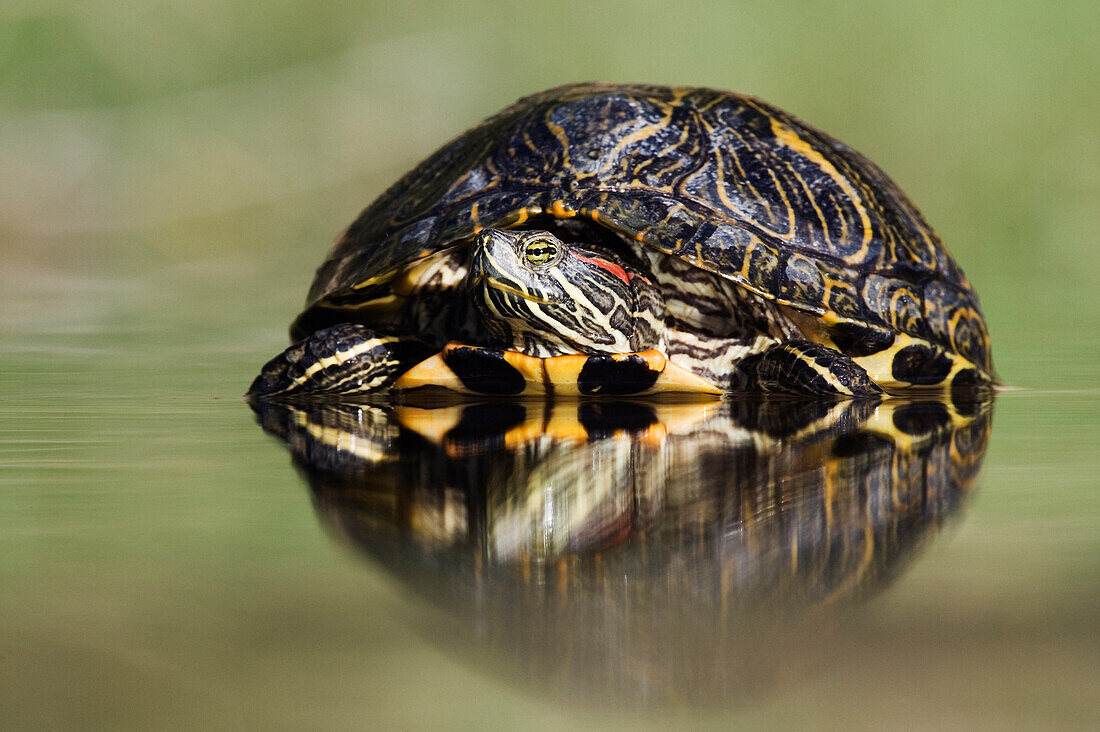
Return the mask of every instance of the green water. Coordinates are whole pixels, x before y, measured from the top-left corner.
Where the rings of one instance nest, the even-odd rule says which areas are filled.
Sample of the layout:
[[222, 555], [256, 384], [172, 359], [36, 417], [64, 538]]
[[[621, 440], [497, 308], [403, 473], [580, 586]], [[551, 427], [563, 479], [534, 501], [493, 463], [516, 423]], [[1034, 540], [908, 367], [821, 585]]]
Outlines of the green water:
[[[566, 3], [533, 14], [512, 5], [392, 8], [318, 2], [305, 16], [290, 3], [120, 3], [76, 7], [11, 3], [0, 10], [0, 713], [0, 727], [479, 727], [948, 728], [1095, 728], [1100, 722], [1100, 416], [1100, 311], [1096, 308], [1098, 188], [1096, 11], [1092, 3], [924, 4], [849, 3], [691, 6]], [[578, 691], [562, 665], [550, 677], [533, 656], [518, 666], [511, 650], [477, 640], [493, 634], [410, 585], [392, 567], [336, 539], [282, 444], [264, 433], [239, 397], [262, 362], [276, 352], [330, 240], [374, 195], [436, 145], [525, 92], [587, 78], [706, 84], [760, 94], [851, 143], [886, 168], [921, 206], [976, 285], [990, 326], [996, 367], [1011, 389], [997, 399], [982, 475], [965, 503], [887, 588], [833, 616], [807, 644], [777, 641], [774, 655], [754, 649], [742, 692], [697, 699], [688, 689], [647, 704]], [[711, 655], [690, 684], [727, 672]]]

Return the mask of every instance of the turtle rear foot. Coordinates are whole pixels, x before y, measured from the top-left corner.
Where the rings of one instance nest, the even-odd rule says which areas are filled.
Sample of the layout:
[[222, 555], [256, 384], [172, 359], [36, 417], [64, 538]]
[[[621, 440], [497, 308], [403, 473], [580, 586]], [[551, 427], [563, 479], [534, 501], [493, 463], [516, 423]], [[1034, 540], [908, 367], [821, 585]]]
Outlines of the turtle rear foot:
[[374, 392], [386, 388], [413, 365], [430, 355], [431, 350], [417, 339], [381, 334], [361, 325], [345, 323], [321, 330], [294, 344], [264, 365], [246, 394], [248, 398], [310, 394], [325, 394], [342, 395]]
[[737, 366], [744, 388], [751, 390], [806, 395], [868, 396], [884, 393], [882, 389], [872, 380], [867, 371], [850, 358], [833, 349], [809, 341], [795, 340], [778, 343], [761, 352], [745, 357]]

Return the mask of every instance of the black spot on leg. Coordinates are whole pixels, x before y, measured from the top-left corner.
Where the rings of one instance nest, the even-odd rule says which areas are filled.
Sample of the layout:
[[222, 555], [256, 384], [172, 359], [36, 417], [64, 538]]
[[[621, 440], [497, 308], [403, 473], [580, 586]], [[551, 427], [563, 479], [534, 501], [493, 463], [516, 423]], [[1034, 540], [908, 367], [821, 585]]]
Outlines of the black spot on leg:
[[444, 362], [458, 377], [466, 388], [479, 393], [503, 395], [514, 395], [522, 393], [526, 387], [526, 381], [522, 374], [504, 359], [503, 351], [490, 349], [460, 346], [446, 351], [443, 356]]
[[860, 325], [853, 323], [838, 323], [829, 329], [829, 335], [838, 350], [850, 357], [856, 358], [875, 354], [887, 348], [894, 342], [895, 333], [887, 329]]
[[618, 359], [607, 356], [593, 356], [587, 359], [578, 377], [578, 389], [582, 394], [595, 395], [621, 395], [632, 394], [644, 391], [652, 387], [661, 373], [652, 369], [645, 359], [635, 354]]

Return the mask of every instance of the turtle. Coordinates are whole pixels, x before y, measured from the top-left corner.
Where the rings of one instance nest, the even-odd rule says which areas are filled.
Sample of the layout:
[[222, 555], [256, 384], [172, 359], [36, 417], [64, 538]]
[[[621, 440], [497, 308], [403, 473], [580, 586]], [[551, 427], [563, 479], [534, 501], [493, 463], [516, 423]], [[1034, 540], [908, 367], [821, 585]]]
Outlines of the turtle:
[[617, 396], [671, 391], [717, 394], [743, 391], [855, 397], [918, 390], [984, 389], [995, 384], [987, 329], [974, 288], [920, 212], [882, 170], [852, 148], [756, 97], [707, 88], [587, 83], [558, 87], [522, 99], [444, 145], [385, 191], [339, 237], [314, 278], [304, 310], [291, 325], [292, 345], [265, 365], [248, 390], [248, 397], [329, 396], [401, 392], [432, 385], [471, 394], [523, 396]]

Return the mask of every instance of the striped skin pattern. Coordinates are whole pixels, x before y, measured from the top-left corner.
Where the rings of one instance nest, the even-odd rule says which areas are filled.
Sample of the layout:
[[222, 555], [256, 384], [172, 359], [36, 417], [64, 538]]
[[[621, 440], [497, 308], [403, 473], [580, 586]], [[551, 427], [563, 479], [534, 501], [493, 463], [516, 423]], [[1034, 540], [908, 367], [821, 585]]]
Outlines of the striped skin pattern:
[[522, 100], [440, 149], [390, 188], [350, 225], [316, 275], [304, 319], [333, 305], [382, 297], [405, 266], [472, 238], [484, 228], [545, 227], [545, 218], [588, 220], [633, 242], [710, 272], [785, 311], [801, 338], [847, 354], [887, 389], [990, 383], [993, 377], [986, 326], [971, 285], [917, 209], [880, 169], [847, 146], [758, 99], [710, 89], [586, 84], [558, 88]]
[[652, 275], [659, 284], [665, 307], [665, 347], [670, 360], [727, 391], [752, 390], [758, 387], [757, 379], [737, 367], [747, 355], [761, 352], [782, 342], [802, 336], [772, 302], [760, 298], [730, 282], [678, 259], [651, 250], [648, 254]]
[[797, 384], [802, 392], [825, 394], [867, 395], [879, 393], [879, 389], [865, 371], [848, 358], [829, 348], [807, 341], [788, 341], [759, 352], [746, 355], [738, 364], [738, 371], [746, 375], [755, 387], [765, 391], [786, 391], [791, 384]]
[[[614, 256], [563, 242], [548, 232], [511, 232], [485, 229], [475, 242], [467, 279], [469, 293], [496, 345], [540, 357], [573, 353], [602, 354], [630, 353], [663, 347], [664, 316], [662, 299], [656, 285], [642, 272]], [[543, 262], [529, 262], [530, 257], [551, 257]]]
[[309, 394], [314, 393], [335, 395], [375, 391], [389, 386], [409, 365], [428, 357], [430, 350], [418, 341], [391, 335], [365, 334], [361, 325], [341, 324], [318, 332], [289, 348], [266, 364], [249, 388], [249, 395]]

